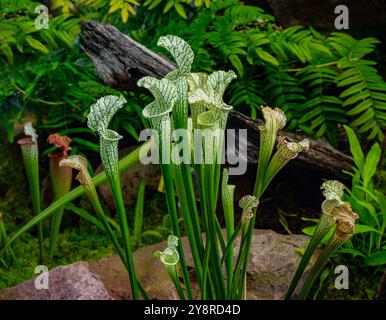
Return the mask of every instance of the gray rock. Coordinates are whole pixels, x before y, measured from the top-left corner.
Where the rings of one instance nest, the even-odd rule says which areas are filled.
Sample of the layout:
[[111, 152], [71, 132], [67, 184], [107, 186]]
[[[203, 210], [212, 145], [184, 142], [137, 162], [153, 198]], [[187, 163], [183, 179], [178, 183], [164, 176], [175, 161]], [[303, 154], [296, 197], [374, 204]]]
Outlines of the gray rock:
[[309, 237], [302, 235], [285, 235], [279, 234], [271, 230], [255, 230], [255, 234], [252, 243], [252, 248], [250, 258], [250, 262], [247, 269], [247, 276], [249, 299], [279, 299], [285, 294], [300, 261], [301, 256], [297, 250], [300, 248], [305, 249]]
[[36, 289], [35, 284], [35, 279], [27, 281], [19, 285], [0, 292], [0, 299], [15, 300], [112, 300], [99, 276], [89, 270], [88, 263], [84, 262], [79, 262], [70, 265], [57, 267], [49, 272], [48, 285], [48, 289]]
[[[96, 262], [87, 263], [83, 262], [56, 268], [50, 272], [50, 291], [35, 290], [31, 281], [6, 290], [0, 293], [0, 297], [19, 299], [111, 299], [124, 300], [131, 299], [130, 285], [127, 271], [121, 262], [119, 257], [115, 255]], [[301, 257], [297, 249], [306, 247], [306, 243], [309, 238], [303, 235], [282, 235], [270, 230], [263, 230], [255, 229], [252, 245], [250, 261], [247, 272], [248, 291], [247, 295], [248, 299], [280, 299], [285, 293], [300, 261]], [[173, 285], [159, 259], [153, 256], [154, 252], [165, 249], [166, 241], [137, 250], [134, 254], [137, 275], [151, 299], [166, 300], [174, 300], [178, 298]], [[192, 258], [187, 239], [185, 236], [182, 241], [195, 297], [199, 299], [199, 293], [194, 271]], [[238, 252], [238, 241], [236, 243], [234, 252]]]
[[[304, 235], [283, 235], [270, 230], [255, 229], [252, 244], [250, 262], [247, 271], [247, 278], [248, 288], [247, 297], [254, 300], [267, 299], [280, 299], [285, 293], [300, 261], [301, 256], [297, 250], [300, 248], [305, 249], [309, 237]], [[153, 253], [165, 249], [166, 241], [140, 249], [134, 253], [137, 275], [140, 279], [149, 296], [154, 299], [165, 300], [179, 299], [176, 292], [169, 289], [174, 287], [158, 258], [153, 257]], [[113, 256], [91, 264], [89, 268], [100, 276], [113, 299], [131, 299], [130, 286], [127, 273], [118, 256]], [[184, 248], [187, 264], [191, 271], [190, 274], [193, 288], [196, 298], [199, 298], [198, 286], [194, 274], [192, 256], [189, 247], [187, 238], [183, 236], [182, 241]], [[238, 253], [239, 241], [236, 241], [234, 252]]]

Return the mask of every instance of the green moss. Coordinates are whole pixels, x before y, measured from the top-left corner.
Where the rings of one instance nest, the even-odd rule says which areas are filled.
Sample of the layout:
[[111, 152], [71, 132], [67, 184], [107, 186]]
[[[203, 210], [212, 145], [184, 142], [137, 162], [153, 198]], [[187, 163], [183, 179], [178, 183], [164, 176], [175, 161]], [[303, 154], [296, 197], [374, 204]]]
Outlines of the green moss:
[[0, 138], [2, 142], [0, 145], [0, 209], [8, 220], [12, 221], [14, 224], [18, 224], [31, 218], [33, 214], [31, 209], [29, 192], [28, 190], [28, 186], [24, 171], [24, 167], [19, 148], [16, 144], [9, 144], [6, 139], [0, 131]]
[[[115, 251], [111, 242], [105, 234], [95, 226], [84, 220], [77, 220], [76, 216], [66, 211], [67, 221], [72, 225], [59, 234], [57, 249], [52, 263], [48, 263], [49, 269], [62, 265], [73, 263], [80, 260], [87, 261], [96, 261], [104, 257], [115, 254]], [[17, 256], [19, 267], [13, 266], [8, 270], [0, 267], [0, 289], [12, 286], [25, 281], [34, 277], [34, 270], [38, 263], [37, 257], [38, 251], [38, 245], [36, 236], [34, 230], [18, 239], [12, 247]], [[144, 210], [144, 235], [139, 239], [132, 239], [134, 244], [134, 249], [164, 240], [170, 232], [167, 216], [167, 211], [164, 198], [164, 194], [156, 192], [153, 196], [146, 199]], [[134, 219], [134, 208], [128, 208], [128, 215], [131, 226]], [[87, 200], [81, 198], [80, 205], [85, 209], [89, 209]], [[18, 227], [7, 221], [7, 229], [15, 229]], [[48, 247], [48, 238], [45, 242], [45, 247]], [[45, 234], [48, 234], [49, 230], [46, 227]]]
[[[346, 255], [344, 256], [335, 256], [332, 260], [332, 264], [329, 265], [330, 270], [330, 274], [317, 295], [317, 299], [328, 300], [371, 300], [376, 298], [377, 290], [383, 273], [376, 269], [377, 268], [363, 266], [359, 258], [354, 258]], [[340, 265], [344, 265], [348, 267], [349, 271], [349, 289], [335, 289], [335, 278], [339, 275], [333, 274], [334, 267]]]
[[[95, 261], [114, 253], [114, 251], [109, 239], [102, 234], [96, 232], [91, 229], [87, 232], [80, 232], [76, 230], [67, 230], [59, 235], [59, 239], [57, 253], [54, 258], [54, 262], [47, 265], [50, 269], [56, 266], [70, 263], [81, 260], [91, 261]], [[7, 270], [0, 268], [0, 289], [12, 286], [34, 277], [34, 272], [35, 268], [38, 264], [37, 256], [38, 250], [38, 243], [36, 237], [29, 234], [25, 234], [17, 241], [13, 247], [18, 259], [19, 267], [14, 266]], [[48, 246], [48, 240], [44, 244]]]

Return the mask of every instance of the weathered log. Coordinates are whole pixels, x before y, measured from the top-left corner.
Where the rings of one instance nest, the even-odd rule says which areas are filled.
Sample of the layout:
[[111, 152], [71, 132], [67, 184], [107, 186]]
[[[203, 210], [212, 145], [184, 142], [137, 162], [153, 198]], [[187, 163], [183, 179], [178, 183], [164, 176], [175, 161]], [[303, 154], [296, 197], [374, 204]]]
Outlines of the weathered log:
[[161, 78], [177, 67], [167, 59], [153, 52], [124, 34], [111, 25], [105, 25], [95, 21], [87, 21], [82, 23], [82, 31], [80, 35], [80, 45], [83, 50], [92, 60], [95, 70], [95, 74], [101, 82], [109, 86], [128, 91], [139, 91], [140, 89], [136, 84], [141, 77], [149, 75], [154, 77]]
[[[82, 31], [80, 35], [80, 45], [83, 50], [92, 60], [97, 78], [103, 83], [109, 86], [128, 91], [139, 91], [140, 89], [136, 84], [137, 80], [144, 76], [152, 76], [161, 78], [174, 69], [175, 65], [166, 58], [153, 52], [124, 34], [111, 25], [106, 25], [93, 21], [87, 21], [82, 24]], [[347, 180], [347, 175], [343, 174], [341, 170], [349, 170], [353, 161], [351, 157], [334, 148], [326, 140], [308, 138], [312, 146], [307, 153], [302, 153], [297, 159], [293, 160], [293, 164], [298, 165], [308, 170], [317, 171], [329, 178], [334, 177]], [[228, 127], [233, 128], [248, 128], [248, 163], [252, 164], [257, 162], [259, 139], [259, 133], [258, 126], [262, 124], [262, 120], [254, 120], [234, 110], [230, 114]], [[307, 137], [300, 133], [293, 133], [281, 132], [289, 141], [298, 141]]]

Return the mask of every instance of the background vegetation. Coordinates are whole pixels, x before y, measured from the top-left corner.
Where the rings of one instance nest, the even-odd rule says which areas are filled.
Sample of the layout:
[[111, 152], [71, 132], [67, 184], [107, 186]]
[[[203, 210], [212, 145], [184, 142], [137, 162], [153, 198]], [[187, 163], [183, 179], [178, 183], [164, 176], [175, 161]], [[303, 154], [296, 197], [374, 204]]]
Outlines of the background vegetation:
[[[0, 121], [5, 129], [7, 139], [11, 144], [18, 133], [19, 124], [26, 118], [35, 118], [39, 134], [43, 138], [54, 131], [71, 136], [74, 148], [71, 153], [86, 154], [91, 161], [90, 168], [97, 167], [92, 158], [99, 150], [96, 136], [85, 124], [90, 105], [101, 96], [118, 92], [99, 83], [94, 76], [90, 59], [79, 49], [78, 38], [81, 20], [93, 19], [112, 24], [120, 30], [152, 49], [159, 51], [155, 43], [160, 35], [171, 34], [181, 36], [190, 44], [196, 56], [194, 70], [236, 69], [238, 80], [230, 84], [226, 99], [237, 109], [254, 118], [260, 116], [260, 105], [278, 106], [284, 110], [289, 120], [287, 130], [297, 130], [318, 138], [325, 138], [333, 145], [353, 154], [356, 168], [352, 170], [353, 184], [347, 196], [360, 214], [362, 228], [349, 244], [340, 250], [344, 257], [354, 260], [358, 265], [365, 264], [373, 274], [379, 274], [386, 263], [386, 245], [384, 233], [386, 222], [385, 178], [383, 161], [386, 118], [386, 84], [378, 72], [381, 53], [377, 48], [379, 41], [374, 38], [355, 39], [347, 33], [337, 32], [323, 35], [314, 28], [297, 25], [284, 28], [275, 22], [275, 18], [258, 7], [246, 5], [237, 0], [214, 1], [208, 0], [148, 0], [144, 1], [128, 0], [54, 0], [50, 1], [0, 0]], [[125, 133], [125, 145], [135, 144], [140, 130], [149, 125], [140, 112], [150, 99], [142, 94], [125, 92], [128, 102], [113, 124], [111, 129]], [[4, 210], [11, 231], [28, 216], [27, 204], [15, 205], [14, 200], [0, 198], [0, 210]], [[37, 30], [34, 25], [35, 7], [40, 4], [48, 5], [50, 11], [49, 30]], [[47, 155], [52, 149], [45, 143], [41, 166], [47, 169]], [[21, 280], [15, 275], [15, 281], [0, 282], [0, 287], [13, 284]], [[6, 170], [1, 170], [0, 180], [8, 181]], [[343, 125], [347, 125], [346, 131], [349, 137], [351, 149], [349, 149]], [[29, 250], [27, 240], [23, 250]]]

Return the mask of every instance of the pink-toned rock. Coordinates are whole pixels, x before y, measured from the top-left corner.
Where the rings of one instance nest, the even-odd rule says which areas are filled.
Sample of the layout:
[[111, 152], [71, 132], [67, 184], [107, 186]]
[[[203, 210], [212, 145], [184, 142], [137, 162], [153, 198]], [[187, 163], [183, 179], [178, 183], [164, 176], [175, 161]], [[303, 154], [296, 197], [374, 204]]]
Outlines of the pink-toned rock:
[[48, 289], [37, 289], [35, 286], [35, 280], [30, 280], [11, 288], [3, 290], [0, 294], [0, 299], [15, 300], [112, 300], [103, 283], [98, 275], [90, 271], [89, 267], [87, 262], [79, 262], [65, 266], [60, 266], [52, 270], [48, 274]]
[[[114, 299], [121, 300], [131, 299], [130, 285], [127, 271], [121, 262], [119, 257], [115, 255], [96, 262], [87, 263], [83, 262], [56, 268], [50, 272], [50, 289], [45, 291], [35, 289], [31, 280], [23, 284], [7, 289], [0, 293], [0, 299]], [[262, 230], [256, 229], [254, 235], [251, 250], [250, 262], [247, 269], [248, 299], [280, 299], [284, 294], [301, 259], [298, 248], [305, 248], [308, 237], [303, 235], [282, 235], [270, 230]], [[134, 252], [137, 275], [146, 291], [150, 299], [167, 300], [178, 299], [177, 293], [162, 264], [158, 258], [154, 257], [154, 252], [165, 249], [166, 241], [157, 244], [145, 247]], [[193, 266], [192, 258], [186, 236], [182, 240], [195, 298], [199, 299], [198, 287]], [[239, 241], [236, 241], [235, 252], [238, 252]]]

